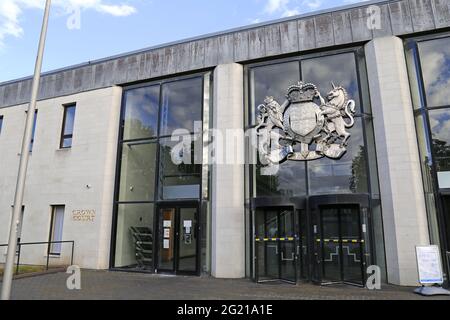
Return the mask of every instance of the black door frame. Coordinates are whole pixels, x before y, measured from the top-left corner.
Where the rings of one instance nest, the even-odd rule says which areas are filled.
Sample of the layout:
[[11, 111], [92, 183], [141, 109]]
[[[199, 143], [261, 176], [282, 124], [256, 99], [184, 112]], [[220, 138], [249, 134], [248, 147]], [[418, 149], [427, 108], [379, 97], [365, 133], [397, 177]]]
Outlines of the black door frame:
[[[297, 223], [296, 214], [297, 216], [297, 211], [294, 206], [277, 206], [273, 207], [260, 207], [255, 210], [255, 215], [257, 210], [264, 210], [264, 221], [266, 221], [267, 211], [277, 211], [277, 226], [280, 226], [280, 214], [288, 210], [292, 212], [292, 216], [293, 240], [288, 240], [294, 244], [294, 273], [293, 280], [287, 278], [283, 276], [282, 267], [282, 248], [281, 235], [277, 233], [277, 239], [278, 240], [274, 241], [270, 238], [267, 242], [265, 239], [257, 238], [255, 233], [252, 237], [255, 244], [255, 248], [262, 243], [266, 244], [268, 242], [275, 242], [277, 247], [278, 271], [278, 276], [271, 279], [260, 280], [259, 275], [259, 264], [257, 263], [258, 257], [258, 252], [256, 251], [254, 256], [255, 266], [255, 279], [257, 283], [262, 283], [269, 282], [280, 281], [293, 284], [296, 284], [298, 276], [298, 265], [297, 248], [298, 244]], [[266, 245], [263, 250], [267, 251]], [[266, 252], [264, 256], [267, 256]], [[265, 267], [267, 266], [265, 263]]]
[[[339, 209], [347, 207], [358, 207], [359, 233], [360, 239], [364, 239], [362, 228], [363, 221], [362, 216], [363, 209], [370, 211], [370, 196], [367, 194], [343, 194], [339, 195], [327, 195], [310, 197], [309, 202], [309, 212], [310, 220], [313, 221], [312, 229], [312, 239], [313, 243], [311, 248], [315, 248], [310, 256], [313, 267], [312, 271], [315, 277], [312, 281], [321, 285], [332, 284], [329, 282], [324, 282], [323, 276], [322, 249], [322, 244], [317, 248], [315, 241], [316, 236], [319, 232], [319, 237], [322, 238], [322, 216], [321, 212], [322, 208], [327, 208], [334, 207]], [[362, 280], [361, 284], [345, 281], [341, 273], [341, 281], [331, 282], [334, 283], [343, 283], [363, 287], [365, 286], [366, 276], [365, 268], [367, 264], [365, 250], [366, 243], [365, 242], [360, 245], [361, 263], [361, 268]], [[366, 226], [366, 233], [371, 229], [372, 222], [369, 218], [368, 222], [371, 226]], [[340, 240], [342, 240], [342, 235], [340, 231]], [[369, 248], [370, 253], [373, 254], [373, 251]], [[369, 239], [372, 236], [369, 232]], [[341, 250], [342, 252], [342, 241], [341, 242]]]
[[[326, 285], [339, 283], [343, 283], [358, 286], [364, 286], [364, 246], [363, 242], [360, 241], [363, 240], [362, 228], [361, 207], [356, 204], [340, 204], [338, 205], [329, 205], [321, 206], [319, 212], [320, 216], [318, 220], [320, 224], [319, 225], [320, 248], [319, 253], [320, 261], [317, 267], [321, 270], [322, 277], [321, 282], [322, 285]], [[361, 283], [346, 280], [344, 262], [344, 253], [343, 251], [344, 245], [342, 225], [342, 210], [350, 208], [357, 210], [358, 224], [358, 231], [359, 251], [361, 262], [360, 261]], [[324, 233], [323, 210], [327, 209], [335, 209], [337, 214], [338, 231], [339, 259], [339, 269], [340, 279], [324, 281], [325, 268], [324, 259]]]
[[[318, 262], [321, 257], [315, 248], [315, 235], [321, 227], [316, 219], [320, 216], [320, 208], [324, 206], [358, 206], [359, 210], [360, 238], [363, 239], [362, 228], [363, 219], [361, 215], [364, 209], [370, 213], [371, 206], [369, 194], [344, 194], [322, 195], [303, 197], [261, 197], [251, 199], [251, 203], [250, 207], [252, 228], [250, 229], [251, 237], [253, 244], [251, 247], [253, 278], [258, 283], [257, 264], [257, 256], [255, 250], [256, 246], [255, 239], [255, 216], [256, 210], [268, 208], [281, 208], [291, 207], [294, 211], [296, 243], [297, 248], [296, 257], [296, 282], [300, 283], [305, 281], [309, 281], [323, 286], [322, 278], [321, 265], [318, 267]], [[302, 222], [305, 224], [307, 254], [300, 257], [300, 246], [301, 226]], [[366, 254], [364, 246], [369, 245], [365, 242], [361, 247], [361, 255], [362, 283], [364, 287], [366, 279], [365, 266], [366, 268]], [[369, 217], [367, 229], [368, 236], [371, 240], [372, 236], [370, 231], [372, 227], [372, 222]], [[303, 209], [305, 220], [303, 221], [300, 217]], [[373, 248], [367, 248], [373, 256]], [[305, 276], [302, 279], [302, 271]], [[352, 285], [360, 285], [349, 282]], [[305, 259], [308, 261], [301, 261]]]
[[[177, 202], [161, 202], [156, 205], [156, 214], [154, 230], [155, 230], [155, 251], [154, 264], [156, 273], [164, 274], [185, 275], [200, 276], [200, 245], [201, 241], [200, 236], [201, 236], [200, 229], [200, 211], [201, 207], [199, 202], [195, 201], [179, 201]], [[195, 261], [196, 265], [195, 271], [179, 271], [179, 243], [180, 209], [184, 208], [192, 208], [196, 209], [195, 220], [196, 218], [196, 224], [194, 230], [196, 233], [196, 257]], [[175, 209], [174, 226], [175, 235], [174, 238], [174, 254], [173, 269], [171, 270], [159, 268], [159, 259], [161, 240], [162, 238], [160, 233], [161, 211], [163, 209]]]
[[[256, 210], [267, 209], [275, 209], [292, 208], [294, 216], [294, 223], [295, 245], [296, 249], [295, 256], [295, 264], [296, 282], [300, 281], [298, 276], [302, 274], [302, 264], [298, 257], [299, 253], [299, 239], [298, 235], [300, 230], [299, 225], [300, 214], [301, 210], [306, 210], [307, 197], [259, 197], [251, 199], [251, 211], [250, 209], [251, 219], [250, 238], [252, 242], [251, 249], [252, 277], [255, 281], [261, 283], [258, 280], [258, 271], [256, 247], [256, 243], [255, 238], [256, 234], [255, 229], [255, 218]], [[273, 281], [280, 281], [280, 279], [274, 279]], [[309, 267], [306, 273], [309, 274]], [[309, 235], [307, 235], [307, 239], [309, 239]], [[292, 280], [287, 282], [292, 283]], [[261, 281], [263, 282], [269, 282], [267, 281]]]

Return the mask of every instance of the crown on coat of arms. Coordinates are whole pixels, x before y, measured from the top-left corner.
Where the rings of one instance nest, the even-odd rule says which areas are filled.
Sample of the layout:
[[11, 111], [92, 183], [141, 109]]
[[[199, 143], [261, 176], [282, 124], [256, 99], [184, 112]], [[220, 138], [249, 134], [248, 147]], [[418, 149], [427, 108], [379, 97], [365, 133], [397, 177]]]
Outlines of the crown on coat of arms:
[[290, 86], [287, 91], [287, 99], [292, 103], [310, 102], [313, 101], [316, 96], [318, 91], [316, 86], [314, 84], [310, 83], [305, 83], [301, 81], [298, 84]]

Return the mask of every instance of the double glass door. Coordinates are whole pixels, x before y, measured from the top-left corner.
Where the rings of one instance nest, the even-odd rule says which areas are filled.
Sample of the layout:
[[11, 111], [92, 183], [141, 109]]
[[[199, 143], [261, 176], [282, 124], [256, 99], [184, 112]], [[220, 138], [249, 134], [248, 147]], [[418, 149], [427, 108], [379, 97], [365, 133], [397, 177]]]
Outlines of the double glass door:
[[333, 205], [321, 207], [317, 210], [297, 210], [293, 207], [269, 207], [259, 208], [254, 211], [254, 226], [255, 278], [256, 282], [280, 281], [295, 283], [301, 280], [311, 280], [320, 284], [345, 283], [362, 286], [364, 282], [365, 240], [363, 231], [366, 227], [362, 222], [360, 205]]
[[320, 223], [318, 232], [315, 233], [315, 251], [317, 259], [317, 270], [322, 284], [342, 282], [359, 285], [363, 285], [364, 277], [363, 273], [364, 243], [362, 236], [360, 213], [358, 206], [352, 206], [342, 207], [335, 206], [321, 208], [320, 213]]
[[297, 236], [295, 233], [295, 224], [294, 209], [288, 208], [266, 208], [256, 210], [255, 219], [255, 233], [254, 238], [256, 258], [255, 268], [256, 268], [256, 282], [279, 281], [283, 281], [295, 283], [297, 278]]
[[157, 271], [178, 274], [190, 274], [194, 275], [198, 274], [198, 249], [199, 239], [198, 206], [194, 205], [190, 206], [161, 206], [158, 211], [158, 236]]

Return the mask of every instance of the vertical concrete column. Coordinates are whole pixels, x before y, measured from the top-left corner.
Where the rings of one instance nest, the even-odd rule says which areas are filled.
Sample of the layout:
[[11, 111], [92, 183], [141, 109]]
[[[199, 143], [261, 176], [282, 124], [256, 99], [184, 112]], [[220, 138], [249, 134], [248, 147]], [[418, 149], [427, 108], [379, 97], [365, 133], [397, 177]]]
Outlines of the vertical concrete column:
[[402, 285], [417, 285], [417, 270], [415, 254], [415, 245], [429, 245], [428, 227], [415, 125], [403, 44], [400, 38], [390, 36], [375, 39], [368, 43], [365, 48], [375, 135], [384, 227], [388, 281], [393, 284]]
[[[226, 161], [232, 158], [227, 153], [232, 150], [215, 150], [217, 164], [213, 162], [212, 171], [212, 256], [211, 267], [213, 276], [219, 278], [240, 278], [245, 277], [245, 227], [244, 210], [245, 192], [244, 185], [245, 181], [244, 164], [237, 161]], [[213, 128], [217, 133], [214, 138], [226, 142], [227, 131], [231, 133], [233, 129], [243, 130], [244, 122], [244, 92], [243, 65], [233, 63], [218, 66], [214, 72], [214, 91], [213, 120]], [[233, 152], [244, 155], [244, 137], [233, 138]], [[217, 143], [214, 148], [221, 148], [221, 144]]]
[[109, 107], [109, 114], [105, 115], [108, 119], [107, 129], [105, 130], [106, 140], [105, 157], [103, 177], [103, 192], [101, 196], [101, 207], [102, 209], [100, 219], [99, 241], [98, 248], [98, 269], [109, 269], [109, 260], [112, 248], [110, 247], [111, 241], [112, 219], [113, 215], [115, 178], [117, 162], [117, 155], [118, 135], [120, 123], [120, 118], [123, 87], [116, 86], [112, 88], [111, 97], [111, 103]]

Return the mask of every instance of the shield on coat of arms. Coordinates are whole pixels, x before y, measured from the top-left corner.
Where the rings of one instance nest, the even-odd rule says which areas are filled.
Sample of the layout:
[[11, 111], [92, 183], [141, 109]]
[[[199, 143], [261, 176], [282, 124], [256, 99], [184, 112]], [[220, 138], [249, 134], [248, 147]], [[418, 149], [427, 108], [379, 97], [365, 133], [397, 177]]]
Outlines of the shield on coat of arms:
[[321, 130], [323, 126], [323, 117], [318, 118], [320, 111], [320, 109], [318, 105], [312, 102], [298, 102], [290, 105], [284, 116], [284, 125], [287, 131], [295, 140], [303, 143], [310, 144], [314, 136], [316, 136]]
[[315, 104], [311, 102], [306, 103], [299, 103], [293, 104], [290, 108], [290, 127], [294, 133], [304, 137], [311, 133], [317, 126], [317, 121], [316, 112], [319, 107]]

